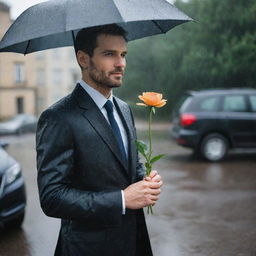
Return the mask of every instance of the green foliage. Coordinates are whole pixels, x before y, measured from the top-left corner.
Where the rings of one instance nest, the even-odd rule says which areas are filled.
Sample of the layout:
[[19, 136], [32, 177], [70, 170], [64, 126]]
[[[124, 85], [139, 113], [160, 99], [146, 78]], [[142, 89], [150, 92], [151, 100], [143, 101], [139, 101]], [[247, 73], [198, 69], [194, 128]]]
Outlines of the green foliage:
[[140, 140], [137, 140], [135, 141], [136, 147], [139, 152], [140, 153], [146, 158], [144, 159], [148, 159], [148, 149], [147, 144]]
[[137, 116], [144, 117], [145, 115], [143, 109], [135, 106], [135, 104], [138, 100], [137, 96], [143, 92], [148, 91], [161, 92], [168, 101], [166, 106], [158, 110], [158, 116], [169, 117], [171, 110], [184, 92], [188, 90], [197, 90], [209, 88], [250, 87], [256, 87], [256, 32], [255, 28], [256, 6], [256, 0], [237, 1], [229, 0], [222, 1], [216, 0], [192, 0], [185, 2], [178, 0], [175, 5], [193, 18], [196, 22], [190, 22], [179, 26], [173, 29], [165, 35], [160, 35], [138, 40], [129, 43], [129, 53], [127, 59], [127, 65], [126, 78], [121, 89], [114, 92], [129, 102]]
[[161, 154], [159, 155], [158, 155], [152, 158], [150, 162], [151, 165], [159, 160], [163, 157], [165, 156], [165, 154]]
[[148, 149], [148, 147], [146, 143], [140, 140], [136, 140], [135, 142], [136, 146], [137, 149], [142, 156], [144, 156], [145, 160], [149, 162], [147, 162], [145, 163], [145, 167], [151, 169], [152, 165], [166, 155], [164, 154], [157, 155], [151, 158], [150, 155], [151, 155]]

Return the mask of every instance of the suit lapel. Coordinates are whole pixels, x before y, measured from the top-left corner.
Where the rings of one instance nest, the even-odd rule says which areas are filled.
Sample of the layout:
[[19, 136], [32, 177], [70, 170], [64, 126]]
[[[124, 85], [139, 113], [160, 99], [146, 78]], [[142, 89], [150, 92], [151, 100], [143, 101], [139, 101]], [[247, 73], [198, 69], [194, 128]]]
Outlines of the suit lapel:
[[125, 169], [127, 174], [128, 172], [128, 167], [121, 156], [122, 153], [121, 153], [116, 139], [112, 129], [111, 128], [104, 116], [95, 103], [92, 99], [82, 87], [78, 84], [75, 89], [74, 88], [73, 94], [79, 106], [79, 107], [83, 109], [82, 113], [83, 117], [87, 119], [88, 121], [98, 134], [101, 138], [107, 145], [112, 152]]
[[128, 155], [129, 169], [131, 172], [130, 174], [133, 179], [136, 175], [136, 149], [134, 143], [135, 139], [133, 131], [133, 122], [131, 118], [131, 114], [129, 108], [121, 102], [118, 98], [114, 97], [114, 102], [117, 110], [121, 118], [127, 133], [128, 141]]

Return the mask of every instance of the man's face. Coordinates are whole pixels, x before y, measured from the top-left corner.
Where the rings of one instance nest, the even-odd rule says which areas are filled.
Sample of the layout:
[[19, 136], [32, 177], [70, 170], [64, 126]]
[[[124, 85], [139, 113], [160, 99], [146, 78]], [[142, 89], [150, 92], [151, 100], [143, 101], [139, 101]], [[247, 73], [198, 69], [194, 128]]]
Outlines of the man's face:
[[97, 41], [97, 47], [94, 49], [93, 56], [89, 58], [88, 69], [85, 71], [88, 72], [88, 78], [94, 82], [98, 86], [106, 88], [113, 88], [121, 86], [125, 68], [126, 66], [126, 61], [125, 56], [127, 52], [126, 42], [122, 36], [118, 36], [106, 35], [103, 34], [98, 36]]

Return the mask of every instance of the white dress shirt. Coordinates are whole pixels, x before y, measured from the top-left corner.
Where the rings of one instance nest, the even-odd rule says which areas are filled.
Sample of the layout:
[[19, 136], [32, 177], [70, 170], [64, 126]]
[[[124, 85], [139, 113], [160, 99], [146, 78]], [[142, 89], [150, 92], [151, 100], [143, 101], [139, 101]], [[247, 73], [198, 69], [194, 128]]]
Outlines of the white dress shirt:
[[[80, 79], [79, 83], [89, 95], [93, 100], [100, 110], [108, 122], [109, 123], [107, 112], [104, 106], [107, 101], [108, 100], [110, 100], [113, 104], [113, 111], [114, 117], [119, 127], [124, 146], [126, 154], [127, 157], [128, 155], [128, 141], [126, 131], [119, 115], [116, 109], [115, 105], [113, 101], [113, 97], [112, 92], [108, 99], [104, 97], [102, 94], [87, 84], [85, 81], [81, 80]], [[125, 203], [124, 194], [123, 190], [121, 190], [122, 198], [122, 205], [123, 207], [122, 214], [125, 214]]]

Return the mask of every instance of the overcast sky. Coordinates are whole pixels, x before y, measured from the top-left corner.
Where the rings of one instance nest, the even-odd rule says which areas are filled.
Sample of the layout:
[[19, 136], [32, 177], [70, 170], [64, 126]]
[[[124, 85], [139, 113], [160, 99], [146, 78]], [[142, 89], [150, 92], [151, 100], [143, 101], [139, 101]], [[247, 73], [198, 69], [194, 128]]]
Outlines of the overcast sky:
[[[47, 0], [0, 0], [1, 1], [7, 3], [10, 7], [11, 5], [11, 17], [12, 19], [16, 19], [22, 12], [31, 6], [35, 5], [36, 4], [41, 2], [45, 2]], [[168, 0], [166, 1], [173, 2], [174, 2], [174, 0]]]

